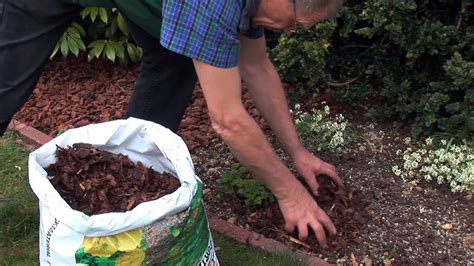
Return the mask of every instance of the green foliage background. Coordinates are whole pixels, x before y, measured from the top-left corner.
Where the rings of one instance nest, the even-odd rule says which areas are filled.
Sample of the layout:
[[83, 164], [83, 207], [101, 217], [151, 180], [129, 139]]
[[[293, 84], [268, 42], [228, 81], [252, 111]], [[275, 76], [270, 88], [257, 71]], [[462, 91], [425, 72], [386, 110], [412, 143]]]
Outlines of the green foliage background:
[[455, 136], [472, 140], [474, 129], [474, 28], [473, 2], [468, 0], [399, 0], [369, 0], [363, 1], [347, 0], [336, 20], [319, 24], [308, 31], [298, 33], [290, 39], [281, 36], [278, 44], [270, 53], [284, 80], [297, 84], [307, 92], [316, 92], [328, 87], [334, 87], [340, 101], [352, 102], [370, 96], [379, 104], [370, 111], [369, 115], [393, 119], [399, 125], [410, 124], [414, 135], [444, 132]]

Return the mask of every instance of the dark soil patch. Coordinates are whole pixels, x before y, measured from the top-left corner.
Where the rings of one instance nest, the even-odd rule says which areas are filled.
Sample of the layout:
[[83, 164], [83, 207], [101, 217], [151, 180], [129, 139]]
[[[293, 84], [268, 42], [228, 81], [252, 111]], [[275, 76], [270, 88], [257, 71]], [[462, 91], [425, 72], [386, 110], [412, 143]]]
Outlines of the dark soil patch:
[[77, 143], [71, 147], [65, 148], [58, 147], [55, 154], [58, 161], [45, 169], [50, 177], [54, 177], [50, 181], [61, 196], [73, 209], [78, 210], [90, 215], [112, 212], [122, 212], [129, 211], [140, 203], [157, 199], [165, 195], [170, 194], [179, 188], [180, 183], [175, 177], [168, 173], [158, 173], [151, 168], [147, 168], [139, 161], [135, 164], [125, 155], [112, 153], [95, 148], [91, 144]]
[[[424, 185], [419, 187], [404, 183], [391, 172], [392, 166], [401, 162], [395, 151], [403, 148], [403, 134], [385, 124], [370, 127], [360, 113], [351, 112], [356, 131], [361, 137], [359, 142], [343, 155], [338, 157], [328, 153], [317, 154], [323, 159], [335, 165], [348, 188], [352, 191], [353, 203], [358, 206], [364, 220], [354, 226], [346, 221], [347, 214], [340, 215], [347, 207], [336, 212], [332, 209], [333, 199], [318, 202], [332, 217], [337, 226], [340, 235], [333, 242], [332, 249], [320, 250], [313, 236], [306, 244], [294, 240], [295, 235], [288, 235], [284, 230], [284, 223], [276, 203], [257, 209], [246, 208], [243, 200], [230, 196], [219, 189], [217, 181], [236, 161], [228, 149], [211, 129], [202, 92], [197, 88], [179, 132], [188, 144], [199, 176], [204, 180], [204, 196], [207, 209], [228, 221], [276, 239], [304, 252], [320, 256], [332, 262], [352, 263], [351, 253], [359, 263], [366, 257], [376, 264], [392, 258], [395, 265], [453, 265], [465, 265], [474, 264], [474, 253], [467, 244], [474, 234], [474, 213], [473, 202], [461, 194], [452, 194], [443, 187]], [[33, 96], [16, 118], [53, 136], [59, 131], [89, 123], [104, 121], [120, 117], [118, 112], [124, 112], [138, 68], [125, 69], [102, 62], [87, 65], [84, 59], [69, 59], [49, 63]], [[249, 111], [262, 126], [265, 126], [245, 93], [244, 102]], [[277, 148], [277, 153], [291, 167], [291, 162], [270, 134], [269, 139]], [[343, 111], [347, 118], [346, 111], [353, 111], [352, 107], [334, 105], [330, 109]], [[444, 224], [450, 224], [454, 227], [449, 230], [442, 229]], [[110, 115], [103, 115], [105, 109]]]

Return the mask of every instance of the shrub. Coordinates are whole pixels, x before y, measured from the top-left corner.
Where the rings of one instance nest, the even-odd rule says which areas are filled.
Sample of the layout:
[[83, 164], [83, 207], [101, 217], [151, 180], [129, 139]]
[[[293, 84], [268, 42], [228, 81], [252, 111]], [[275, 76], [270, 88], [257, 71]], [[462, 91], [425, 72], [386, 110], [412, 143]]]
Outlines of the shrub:
[[453, 192], [464, 192], [474, 193], [474, 149], [466, 144], [461, 144], [457, 145], [443, 139], [436, 143], [432, 138], [427, 138], [423, 144], [418, 147], [412, 144], [410, 138], [406, 138], [405, 143], [410, 146], [404, 151], [398, 150], [397, 154], [403, 155], [404, 164], [401, 168], [396, 165], [392, 167], [392, 171], [399, 176], [405, 181], [411, 181], [415, 183], [423, 179], [427, 181], [435, 180], [438, 184], [447, 183]]
[[86, 51], [86, 47], [85, 42], [87, 42], [88, 56], [89, 61], [100, 58], [104, 58], [113, 62], [119, 61], [123, 65], [127, 65], [130, 60], [136, 63], [140, 60], [142, 52], [140, 48], [135, 45], [129, 33], [123, 17], [117, 9], [109, 9], [98, 7], [86, 7], [81, 12], [81, 18], [70, 26], [59, 40], [54, 49], [51, 58], [57, 55], [58, 51], [65, 57], [73, 53], [76, 57], [82, 51]]
[[[424, 1], [406, 0], [395, 1], [389, 0], [369, 0], [363, 1], [347, 0], [337, 19], [337, 27], [322, 24], [311, 29], [307, 32], [301, 32], [289, 39], [282, 37], [278, 46], [271, 53], [272, 57], [285, 80], [298, 84], [301, 89], [313, 90], [315, 86], [321, 88], [328, 85], [346, 91], [335, 93], [342, 100], [350, 101], [369, 95], [379, 103], [369, 114], [394, 120], [400, 125], [411, 125], [414, 135], [424, 134], [428, 136], [436, 132], [447, 132], [469, 140], [474, 138], [474, 69], [474, 15], [472, 1], [466, 0], [459, 1], [449, 0], [438, 1], [428, 0]], [[327, 81], [338, 81], [338, 85]]]
[[298, 109], [300, 109], [299, 105], [295, 105], [295, 125], [299, 136], [304, 146], [309, 150], [313, 152], [328, 151], [336, 153], [342, 153], [352, 138], [347, 128], [347, 122], [341, 113], [334, 118], [330, 117], [330, 109], [328, 105], [323, 105], [323, 110], [318, 110], [314, 109], [310, 112], [303, 112]]
[[262, 182], [253, 178], [246, 168], [238, 164], [234, 164], [222, 177], [219, 181], [219, 186], [224, 192], [235, 196], [239, 196], [243, 198], [247, 206], [252, 207], [256, 207], [261, 206], [268, 203], [273, 202], [273, 197], [270, 191], [264, 186]]
[[[270, 55], [283, 80], [296, 84], [297, 83], [302, 85], [301, 88], [309, 88], [313, 91], [316, 92], [328, 82], [330, 78], [329, 74], [325, 70], [325, 56], [330, 45], [329, 37], [336, 26], [335, 22], [326, 22], [317, 24], [310, 30], [303, 30], [294, 34], [292, 37], [281, 35], [277, 46], [270, 50]], [[297, 94], [305, 93], [302, 91]]]

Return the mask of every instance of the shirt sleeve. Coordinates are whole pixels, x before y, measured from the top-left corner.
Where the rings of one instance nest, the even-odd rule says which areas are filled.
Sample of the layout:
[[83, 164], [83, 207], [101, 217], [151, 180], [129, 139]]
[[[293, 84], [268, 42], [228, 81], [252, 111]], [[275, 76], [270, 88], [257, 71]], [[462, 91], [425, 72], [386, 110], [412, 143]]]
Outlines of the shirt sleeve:
[[261, 38], [264, 34], [264, 28], [262, 27], [259, 27], [255, 28], [250, 28], [248, 31], [241, 33], [248, 38], [253, 39], [257, 39]]
[[[213, 12], [209, 12], [209, 7], [203, 1], [169, 0], [164, 2], [163, 9], [163, 17], [160, 41], [163, 47], [172, 51], [202, 62], [217, 67], [228, 68], [237, 66], [240, 46], [237, 36], [237, 25], [227, 25], [220, 20]], [[236, 12], [231, 8], [227, 8], [226, 12]], [[223, 3], [232, 3], [232, 1], [223, 1]], [[232, 13], [227, 14], [232, 16]]]

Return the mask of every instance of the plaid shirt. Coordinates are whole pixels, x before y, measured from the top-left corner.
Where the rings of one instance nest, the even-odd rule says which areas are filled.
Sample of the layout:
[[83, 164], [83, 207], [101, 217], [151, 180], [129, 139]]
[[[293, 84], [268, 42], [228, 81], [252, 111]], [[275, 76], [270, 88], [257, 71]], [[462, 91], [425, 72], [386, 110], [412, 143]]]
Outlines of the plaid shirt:
[[[245, 5], [250, 0], [164, 0], [162, 10], [163, 17], [161, 31], [161, 43], [165, 48], [188, 57], [216, 67], [228, 68], [237, 66], [240, 46], [236, 33], [240, 32], [239, 25]], [[259, 38], [263, 36], [263, 27], [251, 28], [242, 33], [250, 38]]]

